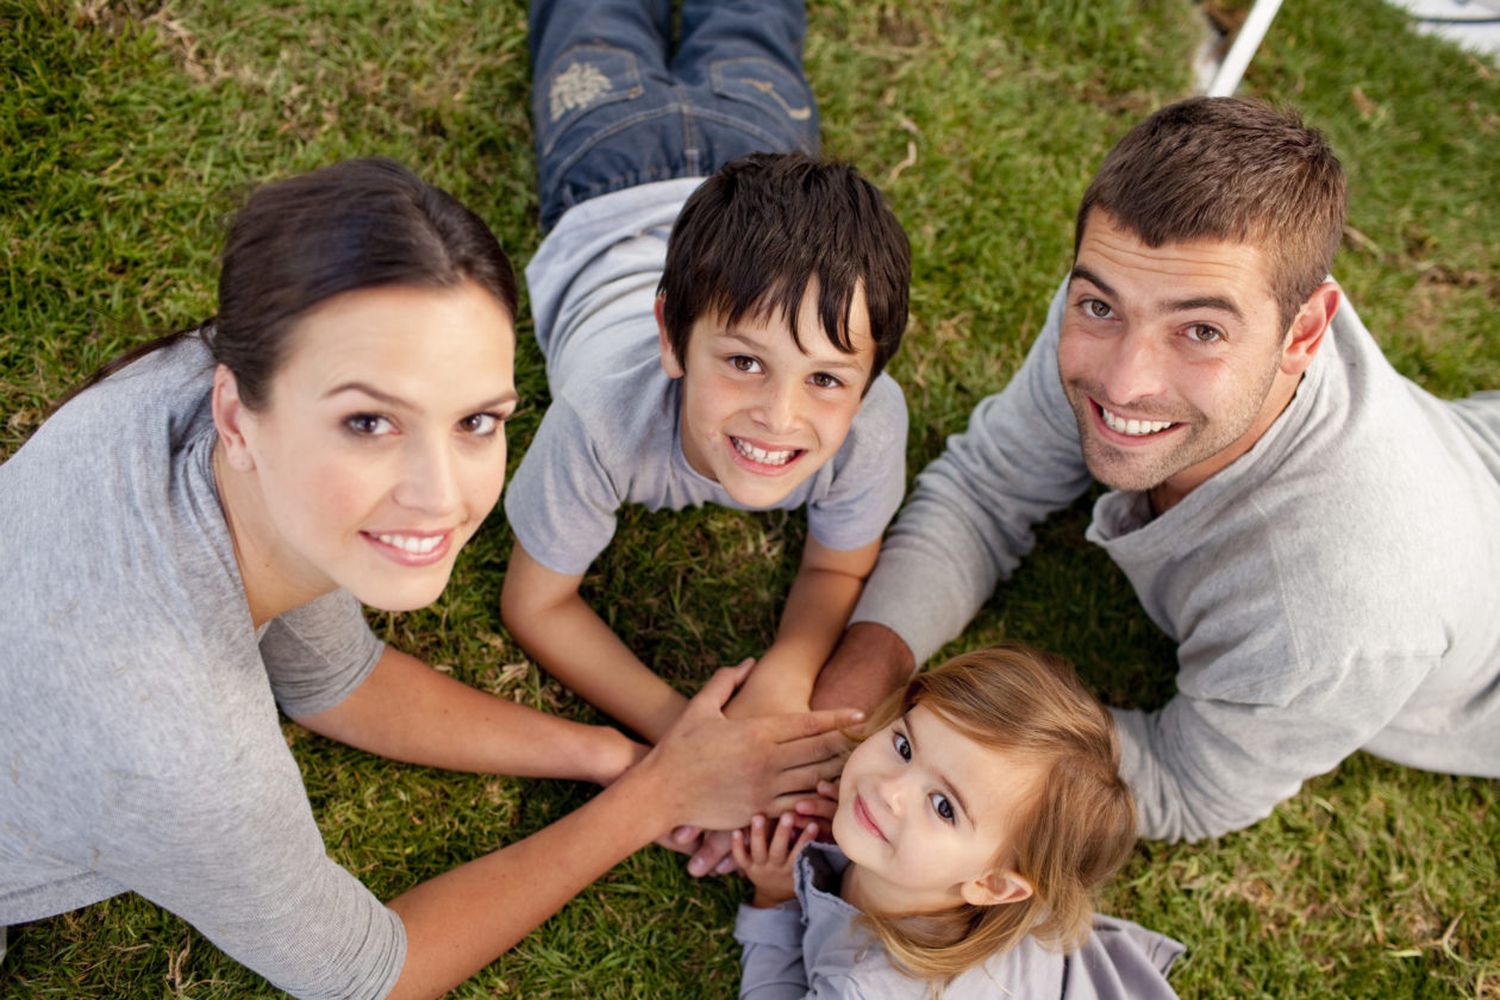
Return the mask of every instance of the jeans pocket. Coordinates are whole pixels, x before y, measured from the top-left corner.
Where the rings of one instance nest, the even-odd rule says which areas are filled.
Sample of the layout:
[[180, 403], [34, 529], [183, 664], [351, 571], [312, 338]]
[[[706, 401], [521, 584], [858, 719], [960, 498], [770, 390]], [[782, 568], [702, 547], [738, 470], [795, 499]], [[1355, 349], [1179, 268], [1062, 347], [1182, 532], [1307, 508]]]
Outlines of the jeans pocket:
[[639, 98], [644, 92], [635, 56], [630, 51], [610, 46], [591, 44], [573, 46], [560, 55], [539, 82], [533, 93], [533, 115], [543, 155], [550, 154], [567, 129], [585, 115], [603, 106]]
[[805, 82], [776, 63], [762, 57], [742, 57], [716, 61], [710, 65], [710, 79], [713, 90], [718, 96], [754, 106], [774, 121], [790, 128], [802, 139], [815, 138], [816, 112], [812, 96]]

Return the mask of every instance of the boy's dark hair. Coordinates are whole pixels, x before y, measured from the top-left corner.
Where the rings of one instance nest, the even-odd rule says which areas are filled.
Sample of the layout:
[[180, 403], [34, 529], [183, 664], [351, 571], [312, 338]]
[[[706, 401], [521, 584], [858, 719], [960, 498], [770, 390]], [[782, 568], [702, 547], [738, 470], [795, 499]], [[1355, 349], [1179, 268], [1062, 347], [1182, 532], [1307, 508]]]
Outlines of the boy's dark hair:
[[1251, 243], [1268, 255], [1272, 293], [1277, 302], [1283, 331], [1288, 328], [1302, 305], [1328, 274], [1340, 240], [1345, 214], [1345, 184], [1341, 165], [1321, 133], [1303, 123], [1298, 114], [1257, 101], [1233, 98], [1195, 98], [1167, 106], [1137, 125], [1111, 150], [1083, 197], [1075, 227], [1075, 258], [1091, 211], [1098, 208], [1151, 247], [1203, 238]]
[[678, 362], [684, 364], [690, 332], [698, 317], [716, 311], [732, 324], [747, 315], [764, 316], [776, 309], [785, 318], [800, 349], [797, 315], [810, 280], [818, 279], [818, 315], [829, 339], [841, 352], [854, 353], [847, 326], [855, 294], [863, 288], [875, 347], [871, 382], [897, 350], [906, 325], [910, 275], [910, 250], [906, 234], [877, 189], [850, 164], [793, 153], [757, 153], [730, 161], [700, 185], [684, 205], [671, 233], [663, 276], [659, 285], [667, 337]]

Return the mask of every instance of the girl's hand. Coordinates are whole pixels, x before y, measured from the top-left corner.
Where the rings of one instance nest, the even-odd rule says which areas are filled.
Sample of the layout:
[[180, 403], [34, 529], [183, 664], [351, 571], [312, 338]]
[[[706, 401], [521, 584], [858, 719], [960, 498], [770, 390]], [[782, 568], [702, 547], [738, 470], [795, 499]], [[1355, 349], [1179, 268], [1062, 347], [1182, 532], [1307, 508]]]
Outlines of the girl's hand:
[[808, 823], [793, 843], [792, 838], [794, 823], [791, 813], [783, 813], [775, 825], [775, 830], [768, 845], [766, 834], [767, 818], [759, 814], [752, 818], [747, 845], [744, 831], [734, 830], [732, 845], [733, 856], [740, 868], [756, 887], [751, 906], [767, 909], [795, 896], [793, 864], [803, 848], [817, 836], [817, 823]]

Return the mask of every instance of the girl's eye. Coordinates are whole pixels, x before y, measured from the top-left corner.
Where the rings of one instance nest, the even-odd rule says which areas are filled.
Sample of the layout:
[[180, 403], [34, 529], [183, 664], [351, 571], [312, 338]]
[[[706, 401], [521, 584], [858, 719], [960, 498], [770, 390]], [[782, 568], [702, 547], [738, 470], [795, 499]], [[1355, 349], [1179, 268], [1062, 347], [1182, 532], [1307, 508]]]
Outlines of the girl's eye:
[[760, 369], [760, 363], [754, 358], [747, 356], [737, 355], [729, 358], [729, 363], [738, 371], [745, 373], [757, 373]]
[[459, 425], [462, 430], [471, 435], [481, 437], [486, 437], [494, 435], [504, 420], [499, 414], [486, 412], [473, 414], [463, 418], [459, 421]]
[[1217, 342], [1223, 338], [1222, 332], [1216, 328], [1206, 324], [1195, 324], [1187, 328], [1186, 334], [1190, 340], [1196, 343], [1206, 344]]
[[1083, 305], [1088, 314], [1094, 318], [1104, 319], [1109, 317], [1112, 313], [1110, 306], [1102, 301], [1094, 298], [1084, 300]]
[[951, 824], [955, 822], [955, 814], [951, 802], [941, 793], [930, 793], [929, 800], [935, 812], [946, 822]]
[[910, 761], [912, 756], [910, 744], [906, 737], [898, 731], [893, 733], [893, 746], [899, 756], [905, 761]]
[[393, 432], [394, 428], [389, 419], [373, 414], [355, 414], [345, 419], [344, 426], [355, 435], [367, 437], [380, 436]]
[[842, 383], [838, 378], [827, 373], [822, 372], [818, 372], [811, 375], [811, 380], [814, 385], [819, 388], [829, 389], [841, 387]]

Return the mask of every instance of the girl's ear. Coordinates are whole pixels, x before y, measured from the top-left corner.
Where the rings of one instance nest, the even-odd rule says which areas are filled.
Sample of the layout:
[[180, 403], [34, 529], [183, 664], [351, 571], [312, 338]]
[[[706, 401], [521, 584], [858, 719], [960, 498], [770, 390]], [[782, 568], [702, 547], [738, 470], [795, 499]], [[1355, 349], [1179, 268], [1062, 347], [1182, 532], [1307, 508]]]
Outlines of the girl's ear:
[[1034, 895], [1033, 885], [1027, 879], [1012, 870], [993, 872], [963, 884], [961, 894], [965, 902], [974, 906], [990, 906], [1020, 902]]
[[236, 376], [224, 365], [220, 363], [215, 370], [212, 390], [211, 411], [223, 451], [224, 458], [232, 469], [241, 472], [249, 472], [255, 468], [254, 460], [246, 441], [244, 423], [248, 412], [239, 398]]

